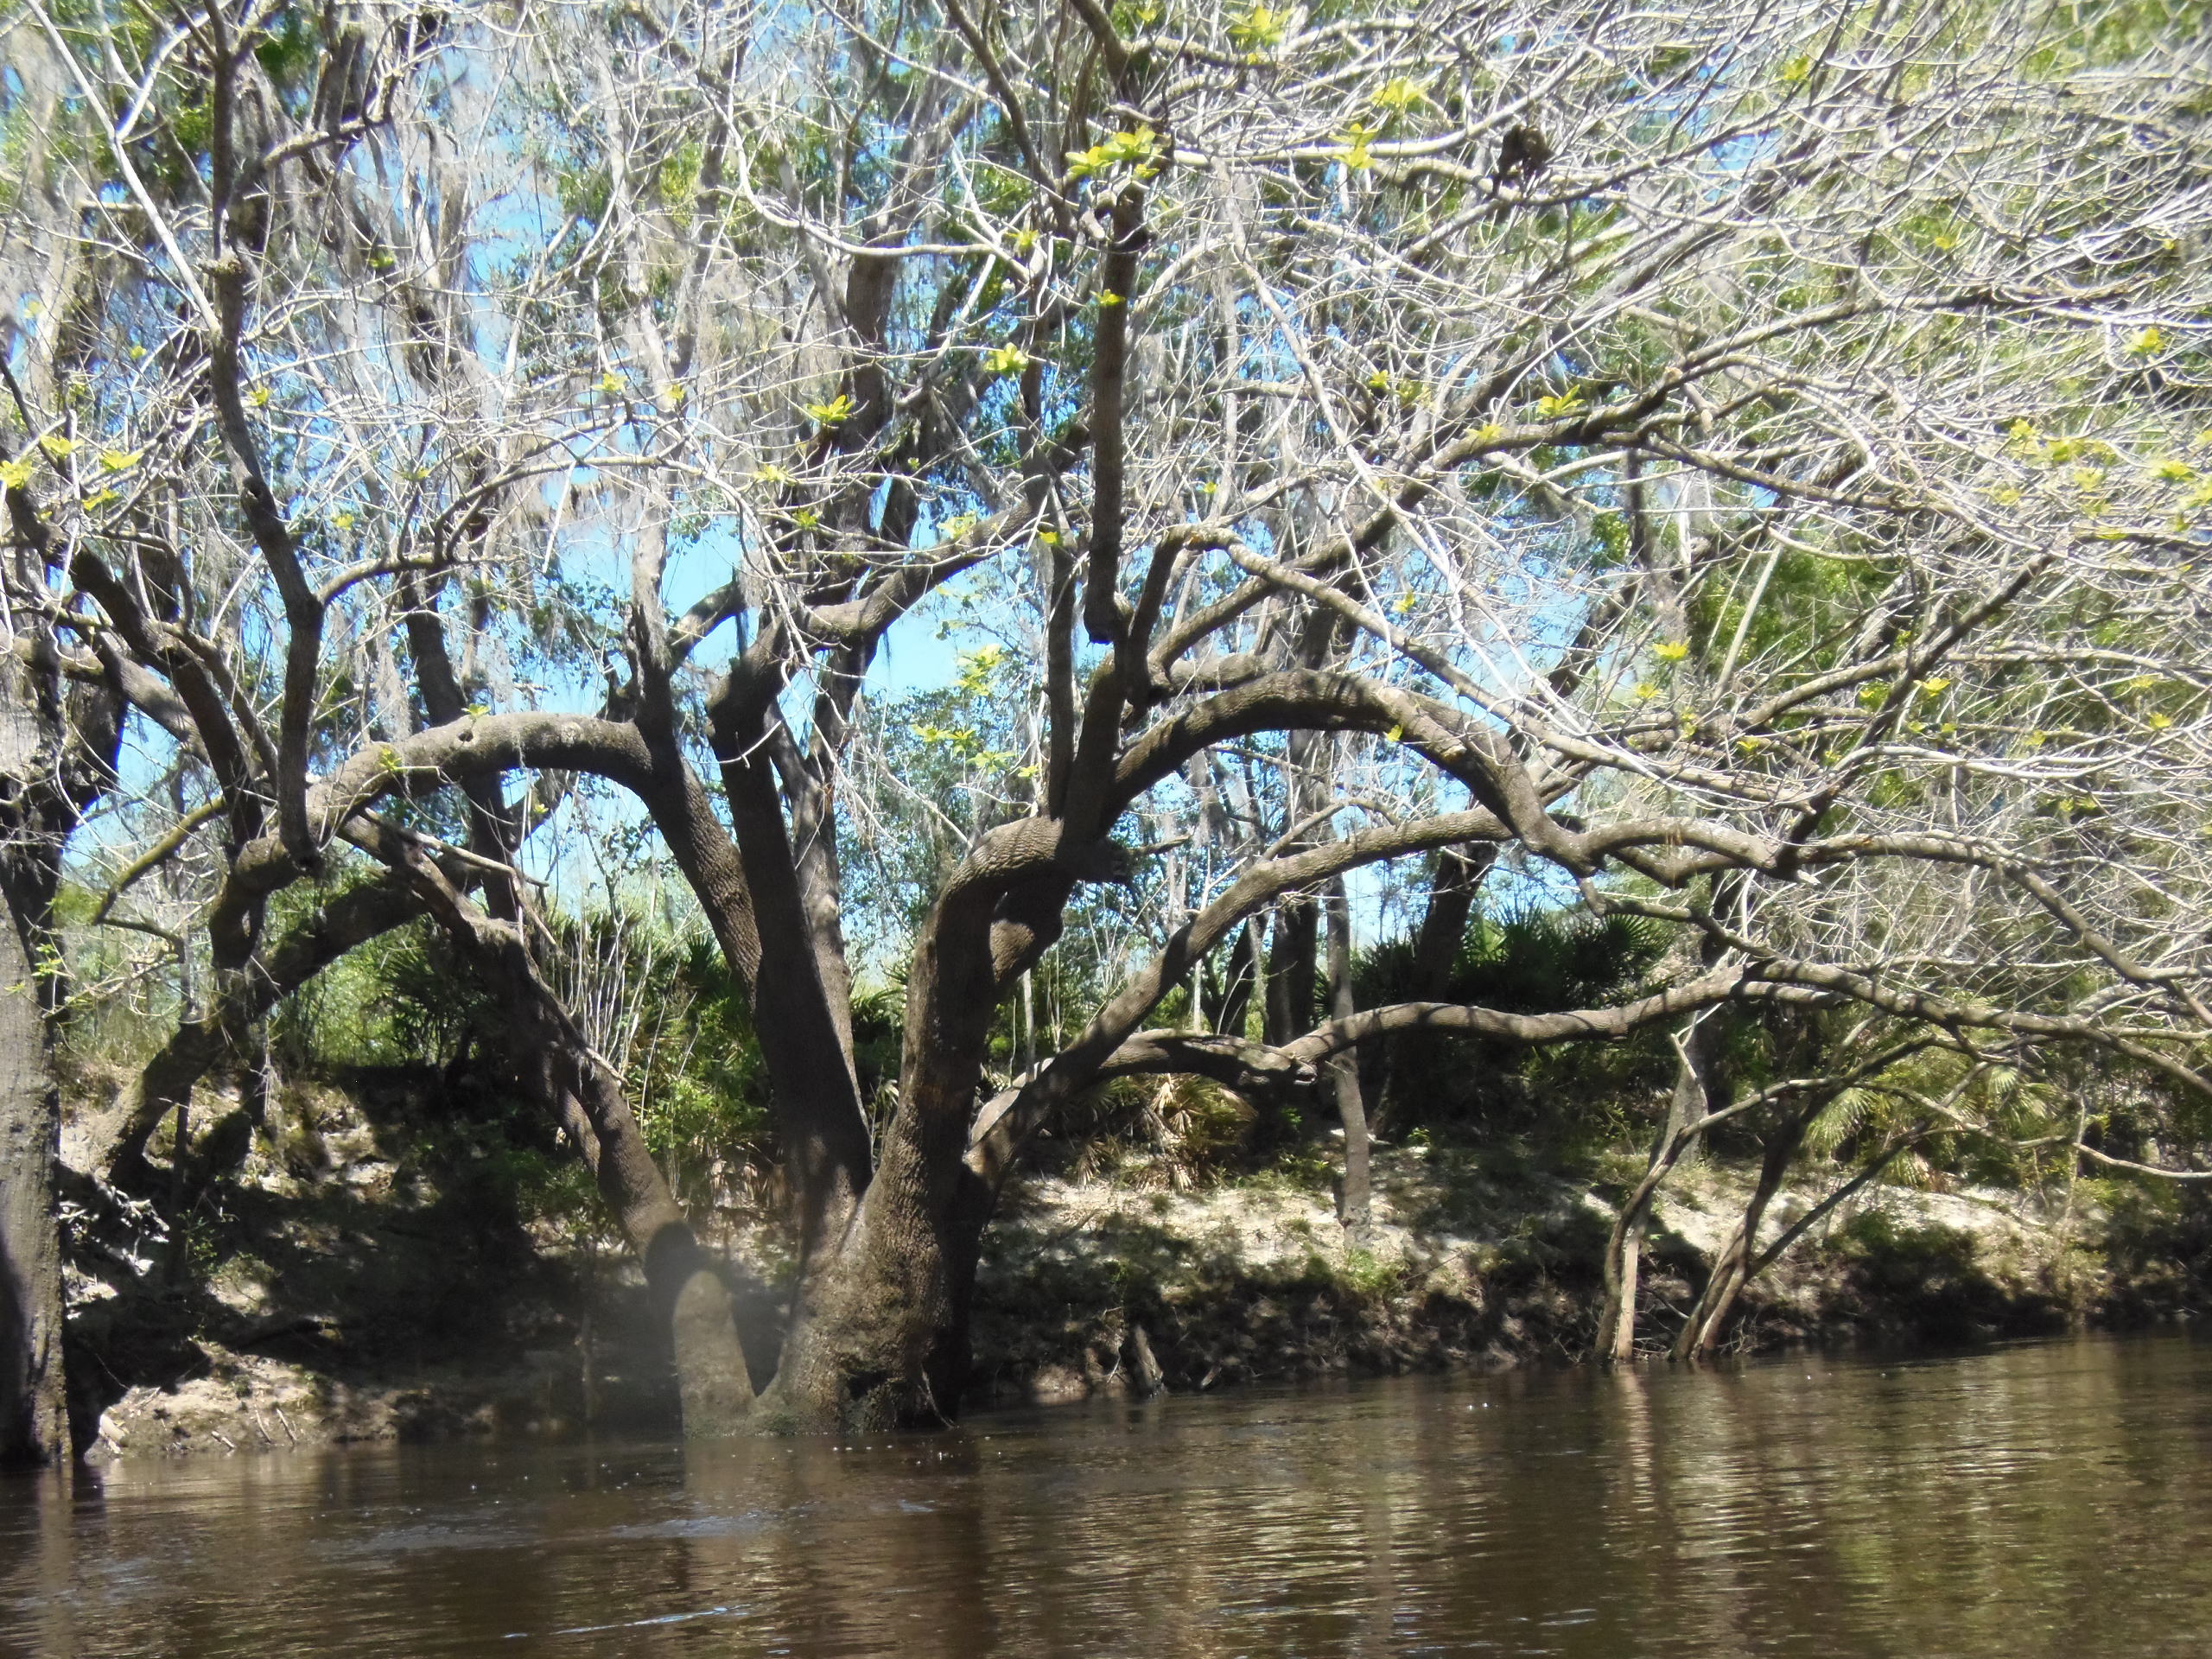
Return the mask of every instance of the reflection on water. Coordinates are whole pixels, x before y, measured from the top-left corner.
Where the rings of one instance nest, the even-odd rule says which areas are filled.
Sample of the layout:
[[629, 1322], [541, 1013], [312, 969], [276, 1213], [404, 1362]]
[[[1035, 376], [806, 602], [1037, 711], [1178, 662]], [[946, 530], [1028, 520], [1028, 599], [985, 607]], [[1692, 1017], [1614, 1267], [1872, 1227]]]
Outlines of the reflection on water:
[[943, 1436], [714, 1446], [426, 1447], [118, 1466], [101, 1476], [0, 1482], [0, 1652], [40, 1656], [568, 1655], [1506, 1655], [2135, 1656], [2212, 1654], [2212, 1343], [2170, 1338], [2075, 1342], [1916, 1362], [1794, 1360], [1717, 1371], [1583, 1372], [1426, 1379], [995, 1416]]

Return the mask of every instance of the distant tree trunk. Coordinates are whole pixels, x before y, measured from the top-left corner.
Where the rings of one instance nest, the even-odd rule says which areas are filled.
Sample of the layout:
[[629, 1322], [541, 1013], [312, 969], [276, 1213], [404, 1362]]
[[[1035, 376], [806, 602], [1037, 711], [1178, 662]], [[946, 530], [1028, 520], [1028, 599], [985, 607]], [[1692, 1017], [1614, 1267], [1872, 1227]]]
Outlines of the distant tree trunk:
[[1811, 1104], [1787, 1116], [1767, 1139], [1758, 1181], [1739, 1222], [1717, 1254], [1710, 1274], [1670, 1351], [1675, 1359], [1694, 1360], [1709, 1357], [1718, 1347], [1732, 1310], [1754, 1272], [1758, 1234], [1765, 1211], [1781, 1185], [1818, 1107]]
[[1428, 903], [1416, 937], [1414, 956], [1414, 983], [1407, 993], [1411, 1000], [1444, 1000], [1480, 885], [1496, 858], [1496, 847], [1486, 843], [1466, 852], [1447, 847], [1439, 854]]
[[[1411, 979], [1403, 994], [1410, 1000], [1448, 1001], [1452, 977], [1482, 883], [1497, 856], [1495, 845], [1479, 844], [1465, 850], [1447, 848], [1439, 853], [1428, 902], [1414, 940]], [[1381, 1074], [1376, 1086], [1376, 1121], [1393, 1121], [1412, 1103], [1406, 1097], [1412, 1079], [1433, 1077], [1441, 1057], [1449, 1052], [1463, 1076], [1485, 1065], [1470, 1045], [1416, 1033], [1406, 1033], [1380, 1044]]]
[[1302, 1034], [1313, 1026], [1317, 983], [1319, 908], [1311, 899], [1295, 899], [1284, 901], [1276, 910], [1268, 952], [1265, 1027], [1268, 1044], [1280, 1047]]
[[[1344, 1139], [1344, 1173], [1340, 1200], [1340, 1221], [1347, 1232], [1357, 1237], [1364, 1234], [1371, 1224], [1370, 1143], [1361, 1087], [1357, 1047], [1336, 1055], [1332, 1061], [1336, 1102]], [[1340, 877], [1332, 883], [1326, 899], [1328, 973], [1332, 1018], [1346, 1019], [1356, 1012], [1351, 971], [1351, 944], [1349, 906], [1344, 882]]]
[[1594, 1351], [1606, 1361], [1627, 1361], [1634, 1357], [1637, 1297], [1643, 1242], [1648, 1230], [1652, 1206], [1661, 1184], [1694, 1139], [1694, 1127], [1711, 1109], [1707, 1064], [1712, 1041], [1709, 1020], [1694, 1020], [1676, 1039], [1678, 1069], [1667, 1113], [1652, 1145], [1644, 1176], [1626, 1198], [1609, 1237], [1602, 1268], [1605, 1294]]
[[1258, 968], [1259, 947], [1256, 924], [1248, 923], [1237, 934], [1226, 956], [1220, 992], [1209, 1012], [1209, 1027], [1213, 1032], [1240, 1037], [1244, 1035]]
[[69, 1449], [61, 1350], [65, 1313], [60, 1240], [54, 1205], [60, 1128], [57, 1095], [48, 1068], [47, 1026], [29, 947], [13, 918], [0, 918], [0, 1465], [60, 1462]]

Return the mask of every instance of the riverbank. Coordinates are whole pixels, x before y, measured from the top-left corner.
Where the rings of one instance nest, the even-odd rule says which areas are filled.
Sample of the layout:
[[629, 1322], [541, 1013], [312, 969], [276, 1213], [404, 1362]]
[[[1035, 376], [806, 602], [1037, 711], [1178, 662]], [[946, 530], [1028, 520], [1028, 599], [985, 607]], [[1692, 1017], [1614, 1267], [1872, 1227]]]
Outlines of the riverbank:
[[[1166, 1386], [1189, 1389], [1278, 1377], [1581, 1360], [1586, 1356], [1603, 1295], [1599, 1262], [1616, 1213], [1599, 1190], [1530, 1168], [1515, 1153], [1413, 1147], [1377, 1155], [1374, 1223], [1356, 1238], [1338, 1224], [1330, 1192], [1278, 1177], [1177, 1193], [1118, 1181], [1039, 1181], [1023, 1189], [1001, 1220], [980, 1286], [976, 1332], [979, 1389], [991, 1401], [1056, 1401], [1146, 1388], [1148, 1355]], [[1838, 1207], [1745, 1292], [1727, 1349], [1740, 1353], [1798, 1343], [1947, 1344], [2190, 1318], [2205, 1306], [2205, 1253], [2168, 1217], [2145, 1238], [2142, 1217], [2119, 1217], [2092, 1201], [1964, 1188], [1939, 1192], [1875, 1185]], [[1662, 1356], [1711, 1260], [1738, 1219], [1753, 1180], [1751, 1169], [1706, 1163], [1678, 1172], [1657, 1204], [1639, 1294], [1638, 1352]], [[1770, 1208], [1761, 1240], [1770, 1241], [1820, 1199], [1820, 1192], [1784, 1189]]]
[[[289, 1105], [283, 1132], [257, 1141], [188, 1248], [209, 1255], [207, 1272], [173, 1271], [168, 1244], [127, 1236], [131, 1215], [79, 1177], [72, 1229], [73, 1351], [80, 1440], [95, 1460], [378, 1440], [665, 1429], [675, 1406], [634, 1267], [574, 1217], [470, 1175], [484, 1160], [459, 1154], [442, 1167], [395, 1155], [353, 1103], [331, 1094]], [[1192, 1185], [1174, 1164], [1136, 1158], [1086, 1179], [1039, 1178], [1015, 1185], [991, 1234], [974, 1313], [975, 1405], [1043, 1402], [1324, 1375], [1572, 1362], [1586, 1353], [1602, 1294], [1599, 1265], [1619, 1184], [1550, 1173], [1513, 1149], [1413, 1147], [1378, 1153], [1373, 1224], [1356, 1238], [1337, 1223], [1325, 1160], [1308, 1154], [1253, 1175]], [[2205, 1228], [2189, 1213], [2114, 1212], [2086, 1188], [2072, 1196], [1875, 1186], [1836, 1210], [1749, 1289], [1730, 1343], [1738, 1352], [1794, 1343], [1949, 1343], [2190, 1317], [2207, 1305]], [[1639, 1300], [1640, 1347], [1660, 1353], [1748, 1195], [1750, 1172], [1711, 1162], [1680, 1170], [1658, 1203]], [[1803, 1214], [1819, 1194], [1785, 1190], [1769, 1213], [1768, 1238]], [[772, 1305], [753, 1307], [766, 1357]], [[253, 1249], [219, 1251], [219, 1236], [253, 1239]]]

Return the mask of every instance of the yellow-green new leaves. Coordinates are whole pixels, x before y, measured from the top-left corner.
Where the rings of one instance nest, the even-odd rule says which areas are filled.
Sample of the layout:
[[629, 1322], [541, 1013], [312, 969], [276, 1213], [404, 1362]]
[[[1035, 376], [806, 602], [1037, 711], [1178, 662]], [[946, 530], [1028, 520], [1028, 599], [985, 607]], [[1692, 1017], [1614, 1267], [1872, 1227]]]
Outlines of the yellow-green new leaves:
[[49, 458], [57, 463], [68, 458], [78, 447], [75, 440], [58, 434], [48, 434], [39, 438], [39, 444]]
[[1078, 179], [1107, 172], [1123, 164], [1130, 167], [1136, 179], [1147, 180], [1156, 174], [1163, 145], [1158, 135], [1148, 126], [1118, 131], [1084, 152], [1066, 152], [1071, 176]]
[[993, 349], [985, 354], [984, 366], [988, 372], [995, 375], [1017, 374], [1027, 367], [1031, 360], [1029, 355], [1019, 346], [1008, 345]]
[[32, 475], [32, 464], [27, 458], [0, 462], [0, 486], [9, 489], [21, 489], [28, 487]]
[[143, 455], [143, 450], [125, 451], [114, 448], [105, 448], [101, 452], [99, 459], [102, 468], [111, 473], [120, 473], [128, 470], [137, 463]]
[[994, 689], [996, 677], [1008, 658], [1006, 648], [997, 645], [986, 645], [973, 650], [957, 652], [956, 658], [957, 666], [957, 684], [963, 694], [972, 696], [982, 696]]
[[1388, 80], [1371, 95], [1371, 102], [1379, 109], [1392, 116], [1404, 116], [1429, 100], [1427, 86], [1406, 76], [1399, 76]]
[[1344, 131], [1338, 136], [1337, 142], [1347, 147], [1344, 159], [1346, 166], [1354, 170], [1363, 170], [1372, 167], [1373, 162], [1369, 148], [1372, 140], [1379, 135], [1377, 130], [1370, 128], [1361, 123], [1355, 122], [1349, 124]]
[[1280, 48], [1287, 35], [1294, 19], [1288, 10], [1278, 10], [1256, 3], [1242, 17], [1231, 22], [1230, 34], [1232, 44], [1248, 54], [1259, 54]]
[[1378, 372], [1369, 376], [1364, 384], [1369, 391], [1378, 395], [1395, 395], [1401, 404], [1408, 410], [1418, 406], [1426, 396], [1426, 387], [1418, 380], [1408, 378], [1394, 378], [1386, 372]]
[[802, 406], [802, 412], [820, 427], [833, 428], [849, 419], [855, 410], [855, 405], [848, 395], [841, 393], [831, 402], [825, 404], [809, 404]]

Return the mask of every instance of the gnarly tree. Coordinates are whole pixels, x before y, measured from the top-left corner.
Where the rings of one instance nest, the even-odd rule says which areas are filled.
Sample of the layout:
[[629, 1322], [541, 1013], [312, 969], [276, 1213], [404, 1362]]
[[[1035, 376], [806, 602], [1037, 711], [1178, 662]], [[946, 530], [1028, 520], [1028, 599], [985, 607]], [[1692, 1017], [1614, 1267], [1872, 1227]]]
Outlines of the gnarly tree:
[[[2190, 423], [2202, 372], [2201, 70], [2178, 38], [2112, 46], [2054, 9], [1531, 9], [1444, 0], [1417, 15], [1069, 8], [736, 14], [724, 9], [213, 10], [147, 35], [102, 12], [67, 27], [26, 0], [112, 140], [75, 162], [78, 236], [128, 253], [76, 404], [33, 405], [10, 509], [62, 552], [41, 610], [94, 677], [191, 762], [220, 857], [205, 923], [216, 1000], [245, 1007], [267, 975], [269, 895], [362, 858], [389, 870], [482, 964], [549, 1057], [540, 1091], [575, 1131], [651, 1265], [672, 1217], [634, 1161], [635, 1120], [536, 969], [524, 842], [565, 775], [627, 791], [664, 843], [753, 1003], [793, 1198], [798, 1280], [762, 1421], [919, 1421], [955, 1408], [981, 1236], [1028, 1141], [1075, 1096], [1119, 1072], [1186, 1069], [1262, 1090], [1397, 1032], [1541, 1044], [1605, 1039], [1719, 1005], [1866, 1010], [1875, 1043], [1942, 1038], [1974, 1053], [2086, 1043], [2204, 1090], [2205, 505]], [[1680, 967], [1620, 1004], [1534, 1015], [1433, 1001], [1318, 1010], [1319, 912], [1358, 871], [1447, 851], [1462, 866], [1677, 931]], [[894, 629], [966, 594], [1007, 645], [990, 671], [1016, 710], [1001, 747], [956, 730], [975, 806], [911, 940], [896, 1109], [872, 1138], [855, 1063], [844, 868], [896, 788], [861, 691]], [[1070, 1042], [1011, 1077], [989, 1067], [997, 1012], [1075, 928], [1116, 974]], [[1267, 981], [1262, 1033], [1147, 1027], [1165, 996], [1226, 951]], [[706, 1429], [728, 1426], [755, 1392], [724, 1335], [685, 1386]], [[700, 1309], [690, 1253], [670, 1306]]]

